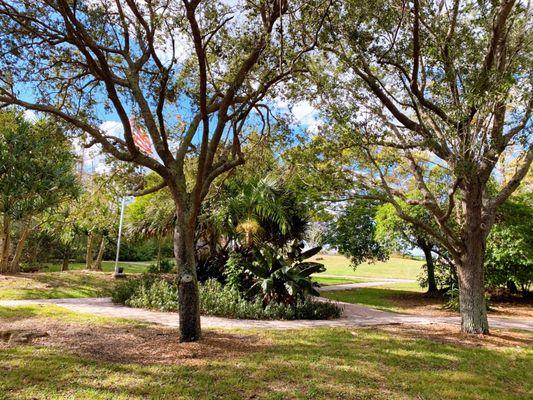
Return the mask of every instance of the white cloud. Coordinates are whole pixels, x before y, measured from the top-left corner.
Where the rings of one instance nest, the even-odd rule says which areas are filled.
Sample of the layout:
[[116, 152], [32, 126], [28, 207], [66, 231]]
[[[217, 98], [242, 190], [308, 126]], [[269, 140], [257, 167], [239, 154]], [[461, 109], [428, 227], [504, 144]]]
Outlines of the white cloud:
[[308, 101], [304, 100], [293, 103], [289, 103], [286, 99], [280, 98], [276, 98], [275, 103], [278, 109], [283, 112], [289, 112], [294, 117], [296, 125], [313, 133], [316, 133], [322, 121], [319, 116], [318, 110]]
[[117, 136], [122, 136], [123, 134], [123, 126], [121, 122], [114, 121], [108, 120], [110, 121], [105, 121], [100, 125], [100, 129], [106, 133], [110, 135]]
[[29, 122], [33, 122], [37, 121], [38, 117], [37, 113], [35, 111], [31, 110], [25, 110], [23, 113], [24, 118]]
[[[176, 33], [172, 42], [172, 37], [167, 37], [163, 40], [156, 43], [155, 51], [157, 55], [161, 61], [164, 65], [168, 65], [171, 61], [173, 56], [178, 63], [183, 63], [192, 53], [192, 47], [190, 42], [184, 34]], [[174, 44], [172, 43], [174, 40]]]

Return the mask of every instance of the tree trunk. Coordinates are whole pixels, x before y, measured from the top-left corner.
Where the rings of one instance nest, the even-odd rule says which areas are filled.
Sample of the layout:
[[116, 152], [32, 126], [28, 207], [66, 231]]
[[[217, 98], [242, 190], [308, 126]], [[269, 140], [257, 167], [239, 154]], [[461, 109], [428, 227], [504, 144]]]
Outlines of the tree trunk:
[[459, 287], [459, 298], [463, 332], [477, 334], [489, 334], [489, 329], [484, 294], [485, 290], [484, 283], [484, 271], [485, 237], [482, 227], [482, 189], [480, 184], [470, 184], [464, 192], [462, 203], [464, 222], [462, 241], [462, 250], [457, 270]]
[[93, 264], [92, 269], [100, 271], [102, 271], [102, 261], [104, 253], [105, 247], [105, 240], [104, 236], [102, 236], [100, 241], [99, 248], [96, 260]]
[[0, 253], [0, 273], [9, 273], [9, 256], [11, 244], [10, 237], [10, 218], [4, 215], [2, 229], [2, 245]]
[[178, 215], [175, 227], [174, 242], [174, 252], [176, 261], [179, 298], [179, 317], [180, 339], [183, 342], [189, 342], [199, 340], [201, 336], [201, 332], [199, 306], [199, 295], [195, 261], [194, 232], [194, 227], [187, 223], [187, 218]]
[[422, 245], [421, 248], [424, 253], [425, 258], [426, 262], [427, 274], [428, 289], [427, 294], [429, 296], [434, 296], [438, 294], [438, 290], [435, 278], [435, 269], [433, 257], [431, 250], [431, 246]]
[[61, 269], [62, 272], [70, 270], [69, 269], [69, 253], [70, 252], [66, 251], [63, 256], [63, 259]]
[[93, 233], [89, 231], [88, 236], [87, 242], [86, 257], [86, 269], [91, 269], [93, 260]]
[[156, 262], [158, 271], [162, 272], [161, 271], [161, 251], [162, 243], [161, 234], [158, 234], [157, 239], [157, 257]]
[[31, 230], [30, 227], [31, 222], [27, 222], [29, 223], [24, 224], [21, 235], [18, 241], [13, 259], [12, 258], [10, 270], [14, 273], [19, 272], [20, 261], [22, 254], [23, 249]]

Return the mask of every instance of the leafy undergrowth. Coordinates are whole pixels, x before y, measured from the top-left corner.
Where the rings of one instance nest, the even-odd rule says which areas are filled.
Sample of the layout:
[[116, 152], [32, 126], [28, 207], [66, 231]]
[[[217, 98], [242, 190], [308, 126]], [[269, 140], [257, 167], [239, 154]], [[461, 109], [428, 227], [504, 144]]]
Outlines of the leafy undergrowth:
[[[206, 331], [204, 339], [198, 343], [176, 343], [177, 332], [168, 329], [119, 326], [99, 329], [88, 323], [83, 331], [81, 324], [63, 340], [58, 340], [58, 348], [45, 340], [54, 341], [54, 332], [38, 346], [29, 345], [0, 349], [0, 398], [13, 399], [188, 399], [416, 399], [523, 399], [533, 396], [533, 383], [529, 377], [533, 366], [533, 352], [530, 345], [531, 335], [498, 332], [493, 336], [464, 340], [456, 333], [438, 331], [433, 338], [427, 328], [420, 334], [409, 331], [388, 331], [377, 329], [314, 329], [283, 331], [229, 332], [225, 333]], [[454, 340], [446, 342], [439, 339], [446, 333]], [[104, 351], [99, 351], [99, 344], [106, 344]], [[72, 342], [78, 336], [79, 344]]]
[[0, 275], [0, 299], [30, 299], [53, 298], [71, 298], [94, 297], [108, 296], [113, 285], [114, 281], [110, 273], [91, 271], [67, 271], [65, 272], [27, 273], [23, 273], [15, 275]]
[[[314, 301], [308, 297], [301, 298], [293, 305], [272, 302], [264, 307], [260, 298], [246, 299], [235, 289], [224, 286], [216, 280], [209, 280], [199, 286], [200, 308], [201, 315], [208, 315], [244, 319], [284, 319], [288, 320], [301, 319], [307, 319], [320, 320], [341, 317], [342, 309], [331, 301]], [[113, 302], [139, 308], [156, 309], [162, 311], [175, 311], [179, 310], [178, 297], [178, 289], [174, 280], [155, 275], [144, 275], [138, 279], [133, 279], [117, 283], [113, 289], [112, 294]]]

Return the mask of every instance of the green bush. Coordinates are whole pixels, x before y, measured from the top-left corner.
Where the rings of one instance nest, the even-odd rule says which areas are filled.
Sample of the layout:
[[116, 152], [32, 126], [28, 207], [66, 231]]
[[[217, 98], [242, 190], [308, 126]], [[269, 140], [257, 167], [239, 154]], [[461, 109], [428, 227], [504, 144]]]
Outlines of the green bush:
[[[342, 309], [333, 303], [328, 301], [316, 302], [307, 297], [301, 298], [293, 306], [277, 303], [272, 303], [264, 307], [261, 299], [248, 300], [242, 297], [237, 289], [226, 286], [215, 280], [209, 280], [200, 286], [200, 310], [203, 315], [208, 315], [244, 319], [323, 319], [338, 318], [342, 313]], [[115, 303], [125, 304], [132, 307], [156, 309], [164, 311], [177, 311], [179, 306], [177, 287], [176, 283], [163, 278], [145, 274], [142, 278], [118, 283], [113, 290], [112, 298]]]
[[[460, 296], [459, 288], [453, 285], [445, 294], [446, 301], [444, 305], [444, 308], [454, 311], [460, 311], [460, 305], [459, 294]], [[487, 294], [485, 294], [485, 303], [488, 311], [490, 309], [490, 296]]]
[[155, 279], [149, 281], [149, 284], [139, 286], [133, 294], [125, 303], [127, 305], [133, 307], [155, 309], [163, 311], [172, 311], [178, 309], [178, 300], [177, 285], [164, 279]]
[[111, 295], [113, 303], [124, 304], [138, 291], [142, 285], [147, 284], [145, 276], [143, 279], [127, 279], [120, 282], [114, 285]]
[[526, 296], [533, 286], [533, 220], [531, 216], [533, 212], [533, 195], [529, 193], [514, 197], [503, 204], [497, 211], [496, 222], [487, 239], [487, 246], [485, 260], [485, 274], [487, 286], [491, 288], [506, 287], [513, 293], [519, 290]]
[[152, 274], [153, 273], [169, 273], [174, 272], [174, 263], [172, 260], [168, 259], [162, 259], [159, 264], [159, 267], [157, 264], [153, 264], [149, 265], [147, 272]]

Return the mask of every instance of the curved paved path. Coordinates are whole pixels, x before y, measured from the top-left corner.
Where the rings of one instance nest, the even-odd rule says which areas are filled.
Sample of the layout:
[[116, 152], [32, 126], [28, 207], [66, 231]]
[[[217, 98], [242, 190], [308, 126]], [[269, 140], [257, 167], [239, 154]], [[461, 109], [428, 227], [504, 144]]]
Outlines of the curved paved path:
[[[344, 308], [344, 312], [342, 318], [331, 320], [296, 320], [292, 321], [266, 320], [243, 320], [206, 316], [202, 316], [202, 326], [210, 328], [233, 328], [252, 329], [256, 328], [271, 329], [290, 329], [324, 327], [356, 327], [395, 324], [420, 324], [424, 325], [438, 323], [453, 324], [457, 325], [461, 323], [459, 317], [448, 317], [418, 316], [385, 312], [354, 304], [336, 302]], [[83, 298], [81, 299], [54, 299], [20, 300], [6, 300], [0, 301], [0, 306], [17, 306], [33, 304], [52, 304], [67, 308], [72, 311], [95, 314], [97, 315], [131, 319], [173, 327], [177, 327], [179, 318], [177, 313], [171, 312], [161, 312], [134, 308], [113, 304], [109, 298]], [[489, 320], [490, 325], [495, 328], [533, 330], [533, 321], [518, 320], [492, 317]]]

